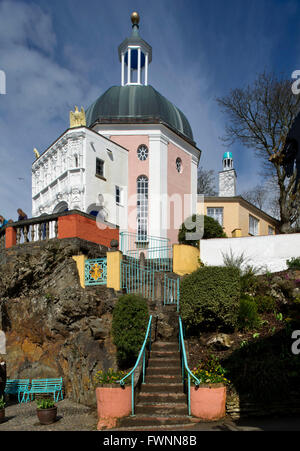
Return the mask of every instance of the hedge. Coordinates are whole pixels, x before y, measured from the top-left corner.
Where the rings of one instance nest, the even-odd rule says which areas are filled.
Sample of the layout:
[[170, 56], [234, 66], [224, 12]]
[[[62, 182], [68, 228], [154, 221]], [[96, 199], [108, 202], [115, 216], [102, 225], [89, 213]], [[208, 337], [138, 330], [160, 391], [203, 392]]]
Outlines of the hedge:
[[[203, 239], [220, 238], [226, 238], [226, 235], [218, 221], [211, 217], [204, 215], [203, 226], [204, 224]], [[186, 233], [191, 233], [196, 231], [196, 226], [190, 230], [186, 228], [185, 223], [190, 224], [195, 223], [197, 218], [199, 223], [202, 218], [201, 215], [194, 215], [188, 218], [181, 226], [179, 230], [178, 237], [178, 242], [181, 244], [186, 244], [194, 246], [199, 248], [199, 240], [191, 240], [193, 241], [186, 240]]]
[[117, 302], [113, 311], [112, 328], [112, 332], [114, 343], [117, 348], [117, 359], [120, 368], [129, 368], [135, 361], [137, 357], [144, 340], [149, 317], [147, 302], [141, 295], [129, 294], [120, 297]]
[[240, 287], [240, 277], [239, 272], [236, 268], [216, 267], [211, 267], [200, 268], [191, 274], [186, 276], [181, 280], [180, 289], [180, 303], [181, 315], [184, 322], [188, 329], [208, 330], [225, 329], [230, 330], [236, 328], [239, 311]]

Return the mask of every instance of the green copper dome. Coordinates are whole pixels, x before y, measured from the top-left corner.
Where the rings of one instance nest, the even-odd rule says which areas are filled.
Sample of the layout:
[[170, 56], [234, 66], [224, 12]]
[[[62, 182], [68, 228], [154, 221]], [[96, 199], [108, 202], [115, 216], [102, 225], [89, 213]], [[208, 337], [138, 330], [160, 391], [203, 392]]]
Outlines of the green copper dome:
[[176, 132], [182, 135], [189, 140], [193, 142], [193, 135], [190, 124], [183, 113], [174, 105], [151, 86], [137, 85], [130, 85], [126, 86], [114, 86], [109, 89], [92, 104], [86, 111], [86, 121], [88, 128], [97, 123], [164, 123]]

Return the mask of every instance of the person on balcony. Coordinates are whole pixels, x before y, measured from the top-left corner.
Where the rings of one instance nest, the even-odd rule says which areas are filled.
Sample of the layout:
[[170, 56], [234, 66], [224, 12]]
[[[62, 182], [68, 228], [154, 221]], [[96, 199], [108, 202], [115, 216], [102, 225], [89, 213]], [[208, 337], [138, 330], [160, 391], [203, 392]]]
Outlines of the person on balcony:
[[5, 219], [1, 214], [0, 216], [0, 229], [6, 225], [9, 221]]
[[[26, 214], [26, 212], [25, 214], [21, 208], [17, 209], [18, 217], [18, 221], [27, 220], [28, 218]], [[21, 230], [24, 236], [24, 241], [26, 240], [28, 243], [29, 241], [28, 235], [29, 231], [29, 226], [25, 226], [24, 229], [22, 226]], [[25, 237], [26, 234], [26, 239]], [[24, 233], [25, 232], [27, 233]]]

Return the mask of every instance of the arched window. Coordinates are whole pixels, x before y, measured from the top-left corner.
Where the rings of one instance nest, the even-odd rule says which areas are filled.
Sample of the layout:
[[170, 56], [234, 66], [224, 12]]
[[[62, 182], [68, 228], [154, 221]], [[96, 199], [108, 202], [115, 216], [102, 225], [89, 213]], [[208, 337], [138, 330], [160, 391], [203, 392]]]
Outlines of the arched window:
[[142, 175], [137, 178], [137, 241], [143, 242], [147, 241], [148, 225], [148, 178], [144, 175]]

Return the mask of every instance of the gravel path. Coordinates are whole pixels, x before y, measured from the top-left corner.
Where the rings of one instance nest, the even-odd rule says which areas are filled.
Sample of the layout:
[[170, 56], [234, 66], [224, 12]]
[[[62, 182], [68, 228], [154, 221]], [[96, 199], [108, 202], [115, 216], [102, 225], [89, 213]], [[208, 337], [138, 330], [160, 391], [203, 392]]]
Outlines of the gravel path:
[[0, 431], [55, 431], [96, 431], [97, 421], [97, 411], [85, 406], [77, 404], [67, 399], [56, 403], [58, 408], [57, 421], [50, 425], [41, 425], [38, 420], [36, 412], [36, 401], [20, 404], [12, 403], [8, 403], [5, 409], [5, 418], [4, 422], [0, 424]]

